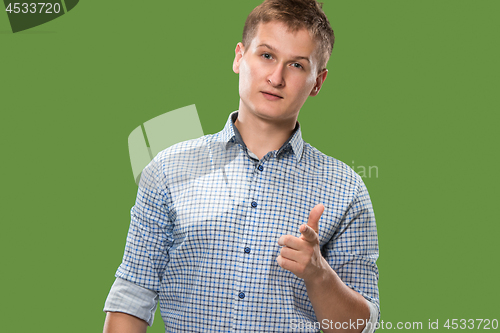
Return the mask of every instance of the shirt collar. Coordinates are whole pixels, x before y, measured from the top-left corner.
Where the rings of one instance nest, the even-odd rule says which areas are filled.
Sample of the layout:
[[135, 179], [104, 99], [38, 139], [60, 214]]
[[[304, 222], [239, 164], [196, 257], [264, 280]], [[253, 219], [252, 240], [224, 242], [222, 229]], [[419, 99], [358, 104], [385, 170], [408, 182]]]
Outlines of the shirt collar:
[[[300, 124], [297, 122], [293, 133], [276, 153], [275, 156], [278, 156], [285, 151], [291, 147], [292, 150], [296, 158], [297, 162], [300, 162], [302, 155], [304, 146], [304, 142], [302, 139]], [[240, 134], [234, 123], [238, 115], [238, 111], [233, 111], [229, 116], [224, 128], [221, 133], [223, 142], [226, 143], [226, 150], [230, 143], [240, 143], [246, 150], [246, 146], [242, 139]]]

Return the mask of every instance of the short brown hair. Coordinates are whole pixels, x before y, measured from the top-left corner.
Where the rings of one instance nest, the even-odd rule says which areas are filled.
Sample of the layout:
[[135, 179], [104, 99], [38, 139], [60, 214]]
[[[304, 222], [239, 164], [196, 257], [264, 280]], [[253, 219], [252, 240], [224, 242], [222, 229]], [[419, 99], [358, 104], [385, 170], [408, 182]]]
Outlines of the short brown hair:
[[259, 24], [274, 21], [278, 21], [284, 23], [290, 31], [294, 32], [306, 28], [318, 44], [319, 48], [318, 52], [319, 56], [320, 70], [325, 67], [331, 54], [334, 42], [334, 33], [326, 16], [322, 9], [322, 3], [319, 3], [315, 0], [265, 0], [262, 4], [256, 7], [249, 15], [246, 20], [243, 32], [242, 43], [246, 47], [250, 44], [256, 33]]

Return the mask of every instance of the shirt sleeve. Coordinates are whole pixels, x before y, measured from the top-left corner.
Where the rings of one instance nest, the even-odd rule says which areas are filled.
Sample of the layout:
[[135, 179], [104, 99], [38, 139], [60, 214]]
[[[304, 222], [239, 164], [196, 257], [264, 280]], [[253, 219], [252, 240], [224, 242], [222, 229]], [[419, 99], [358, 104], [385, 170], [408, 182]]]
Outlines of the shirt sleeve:
[[121, 312], [129, 314], [139, 318], [147, 322], [150, 327], [153, 323], [158, 301], [158, 294], [154, 291], [146, 289], [128, 281], [118, 278], [116, 278], [107, 297], [103, 311], [108, 312]]
[[370, 302], [370, 314], [376, 308], [376, 319], [378, 323], [380, 315], [378, 280], [379, 275], [376, 261], [379, 255], [377, 232], [374, 213], [369, 195], [365, 185], [357, 174], [356, 180], [357, 184], [353, 198], [344, 214], [336, 231], [330, 240], [324, 246], [322, 250], [324, 257], [346, 285], [361, 294], [364, 298]]
[[163, 275], [169, 260], [169, 251], [173, 243], [172, 228], [172, 219], [169, 202], [170, 198], [165, 175], [162, 170], [161, 153], [151, 161], [142, 172], [135, 204], [131, 210], [131, 220], [122, 262], [117, 271], [115, 276], [133, 283], [146, 289], [159, 293]]

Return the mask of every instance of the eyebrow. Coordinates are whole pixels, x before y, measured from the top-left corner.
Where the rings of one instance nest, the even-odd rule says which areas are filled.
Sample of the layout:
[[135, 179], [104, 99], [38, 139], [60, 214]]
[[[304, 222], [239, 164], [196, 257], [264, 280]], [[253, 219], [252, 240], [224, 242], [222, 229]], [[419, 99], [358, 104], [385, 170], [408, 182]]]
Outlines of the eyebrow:
[[[272, 51], [277, 52], [277, 50], [271, 46], [265, 43], [263, 43], [259, 45], [258, 44], [257, 48], [261, 47], [265, 47], [271, 50]], [[310, 63], [310, 61], [308, 57], [300, 56], [293, 56], [292, 58], [296, 60], [300, 60], [302, 59]]]

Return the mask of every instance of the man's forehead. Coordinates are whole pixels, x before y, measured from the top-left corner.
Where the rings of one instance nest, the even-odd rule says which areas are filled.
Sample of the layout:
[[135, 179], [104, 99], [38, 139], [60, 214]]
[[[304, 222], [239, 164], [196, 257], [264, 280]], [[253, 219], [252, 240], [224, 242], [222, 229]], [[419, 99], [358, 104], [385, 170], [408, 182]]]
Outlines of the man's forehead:
[[307, 28], [303, 27], [293, 28], [285, 23], [277, 20], [273, 20], [271, 21], [258, 23], [253, 39], [254, 39], [258, 36], [262, 36], [281, 35], [282, 38], [286, 35], [291, 35], [295, 37], [299, 36], [303, 37], [307, 36], [308, 42], [316, 44], [316, 42], [313, 36]]
[[312, 59], [318, 49], [318, 44], [309, 31], [305, 28], [296, 29], [294, 30], [285, 24], [279, 21], [272, 21], [268, 22], [262, 22], [258, 24], [255, 34], [250, 44], [250, 46], [254, 48], [261, 47], [266, 47], [278, 52], [282, 52], [295, 57], [302, 57]]

